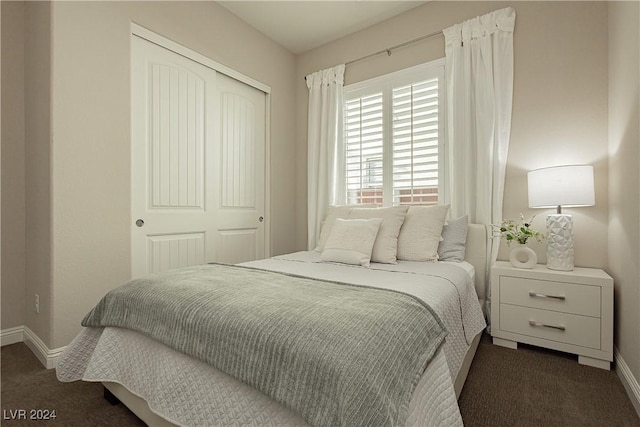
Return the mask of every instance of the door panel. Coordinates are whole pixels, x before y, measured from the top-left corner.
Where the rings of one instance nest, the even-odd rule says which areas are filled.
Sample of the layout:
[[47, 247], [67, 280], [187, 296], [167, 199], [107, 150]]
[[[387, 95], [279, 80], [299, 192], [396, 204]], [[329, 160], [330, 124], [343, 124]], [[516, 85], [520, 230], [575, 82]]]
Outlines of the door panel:
[[150, 205], [152, 209], [179, 208], [204, 208], [202, 191], [205, 186], [202, 164], [204, 159], [205, 114], [205, 82], [193, 73], [173, 65], [149, 63], [149, 75], [151, 91], [148, 95], [150, 107], [150, 138], [148, 139], [151, 180], [149, 184]]
[[229, 263], [237, 263], [249, 260], [259, 259], [256, 253], [257, 244], [256, 229], [248, 228], [243, 230], [219, 230], [220, 241], [221, 247], [225, 247], [224, 262]]
[[264, 225], [258, 219], [264, 215], [265, 101], [265, 93], [223, 75], [206, 66], [133, 35], [132, 47], [132, 277], [209, 262], [238, 262], [264, 257]]
[[162, 235], [148, 236], [150, 261], [150, 272], [158, 272], [186, 266], [203, 264], [205, 261], [205, 233], [191, 233], [193, 234], [173, 235]]
[[255, 208], [256, 202], [255, 155], [256, 140], [255, 135], [255, 107], [250, 100], [233, 93], [222, 93], [221, 106], [222, 175], [222, 195], [221, 206], [227, 208]]

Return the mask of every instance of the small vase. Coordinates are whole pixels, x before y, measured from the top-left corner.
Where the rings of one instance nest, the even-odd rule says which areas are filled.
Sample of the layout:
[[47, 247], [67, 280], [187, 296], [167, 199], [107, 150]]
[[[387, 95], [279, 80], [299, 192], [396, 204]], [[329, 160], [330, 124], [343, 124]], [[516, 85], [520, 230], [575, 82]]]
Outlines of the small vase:
[[514, 267], [519, 268], [528, 269], [532, 269], [536, 265], [537, 261], [537, 256], [535, 252], [525, 244], [519, 244], [514, 247], [510, 250], [509, 260]]

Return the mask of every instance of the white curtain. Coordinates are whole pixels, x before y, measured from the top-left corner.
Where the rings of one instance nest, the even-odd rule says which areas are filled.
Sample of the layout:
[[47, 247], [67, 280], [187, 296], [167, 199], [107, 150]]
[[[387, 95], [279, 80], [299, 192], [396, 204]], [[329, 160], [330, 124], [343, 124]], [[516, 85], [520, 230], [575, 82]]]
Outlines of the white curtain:
[[[502, 219], [502, 213], [505, 173], [511, 125], [513, 86], [513, 34], [516, 14], [514, 8], [505, 8], [464, 22], [443, 30], [445, 38], [447, 105], [447, 126], [449, 146], [448, 162], [449, 198], [452, 216], [457, 217], [468, 214], [471, 222], [486, 224], [499, 224]], [[499, 239], [492, 239], [489, 262], [493, 263], [497, 257]]]
[[312, 250], [316, 247], [322, 221], [326, 215], [328, 206], [332, 204], [338, 204], [344, 197], [340, 186], [336, 184], [344, 169], [344, 159], [336, 153], [342, 153], [343, 147], [343, 86], [345, 64], [310, 74], [305, 78], [309, 91], [308, 126], [308, 174], [307, 178], [308, 194], [308, 249]]

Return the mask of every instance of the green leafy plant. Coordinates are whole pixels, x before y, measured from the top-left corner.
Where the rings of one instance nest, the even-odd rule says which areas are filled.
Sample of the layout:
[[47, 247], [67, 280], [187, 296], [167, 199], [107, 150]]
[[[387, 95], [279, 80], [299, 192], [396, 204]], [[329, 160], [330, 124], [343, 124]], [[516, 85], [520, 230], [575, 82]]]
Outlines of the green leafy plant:
[[516, 223], [514, 220], [506, 219], [502, 221], [501, 226], [493, 225], [494, 228], [499, 235], [505, 238], [508, 244], [514, 241], [516, 241], [521, 244], [526, 244], [529, 238], [533, 238], [539, 242], [544, 239], [544, 235], [540, 232], [532, 229], [531, 225], [535, 216], [531, 217], [530, 221], [525, 221], [523, 214], [520, 214], [520, 222]]

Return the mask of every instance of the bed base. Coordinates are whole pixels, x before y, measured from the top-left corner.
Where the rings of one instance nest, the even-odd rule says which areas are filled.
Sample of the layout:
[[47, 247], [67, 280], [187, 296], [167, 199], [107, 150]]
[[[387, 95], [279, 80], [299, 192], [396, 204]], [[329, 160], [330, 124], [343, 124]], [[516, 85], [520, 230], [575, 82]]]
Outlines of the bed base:
[[104, 388], [103, 386], [103, 396], [105, 400], [113, 406], [117, 405], [118, 404], [122, 402], [105, 386]]
[[[157, 427], [174, 427], [177, 425], [171, 422], [151, 411], [146, 401], [142, 398], [136, 395], [131, 392], [121, 384], [112, 382], [102, 382], [105, 390], [105, 398], [112, 404], [122, 403], [147, 425]], [[107, 398], [107, 394], [113, 397], [111, 399]]]
[[[139, 418], [149, 426], [167, 427], [177, 425], [172, 423], [151, 411], [146, 401], [141, 397], [134, 394], [121, 384], [112, 382], [103, 382], [105, 399], [110, 403], [114, 405], [120, 402], [126, 406]], [[457, 376], [454, 382], [454, 388], [457, 399], [459, 397], [469, 372], [474, 357], [478, 347], [482, 332], [480, 332], [473, 340], [464, 358]]]
[[470, 369], [473, 360], [481, 339], [483, 332], [481, 332], [476, 335], [472, 341], [468, 350], [462, 362], [458, 373], [454, 382], [454, 388], [456, 396], [459, 399], [461, 393]]

